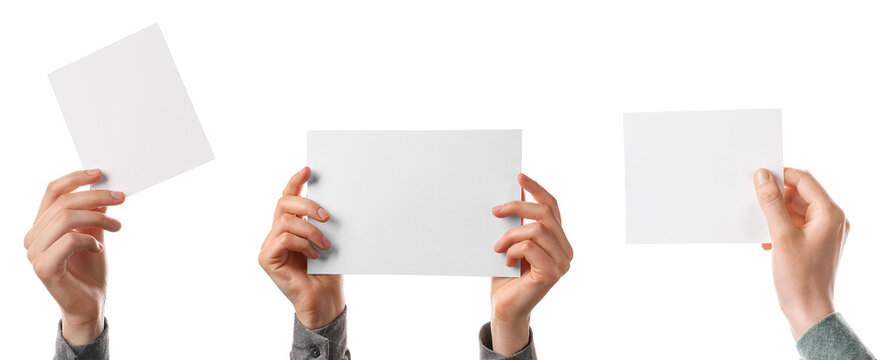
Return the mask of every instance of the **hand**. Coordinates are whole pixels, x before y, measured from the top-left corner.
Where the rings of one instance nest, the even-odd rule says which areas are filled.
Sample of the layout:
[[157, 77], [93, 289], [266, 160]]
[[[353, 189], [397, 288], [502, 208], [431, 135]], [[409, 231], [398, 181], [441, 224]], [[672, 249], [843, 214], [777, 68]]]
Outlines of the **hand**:
[[765, 251], [772, 249], [773, 277], [781, 308], [789, 322], [796, 341], [809, 329], [826, 316], [834, 312], [833, 297], [835, 274], [850, 225], [843, 212], [811, 174], [801, 170], [786, 168], [784, 172], [785, 194], [781, 192], [775, 177], [766, 169], [757, 170], [754, 179], [757, 196], [768, 223], [772, 244], [764, 244]]
[[62, 336], [71, 345], [80, 345], [90, 343], [104, 331], [104, 306], [106, 294], [106, 258], [104, 252], [103, 230], [115, 232], [121, 228], [120, 222], [105, 215], [106, 207], [123, 203], [125, 194], [119, 192], [96, 190], [71, 193], [79, 187], [94, 183], [101, 178], [99, 169], [73, 172], [50, 183], [47, 189], [32, 227], [25, 237], [24, 245], [35, 272], [58, 303], [62, 312]]
[[320, 254], [313, 245], [323, 250], [331, 249], [331, 243], [318, 228], [306, 221], [307, 216], [323, 223], [330, 219], [329, 212], [313, 201], [299, 196], [303, 186], [310, 178], [311, 172], [310, 167], [304, 167], [291, 178], [277, 204], [272, 228], [262, 246], [259, 257], [259, 263], [293, 305], [298, 319], [305, 328], [318, 329], [330, 323], [340, 315], [345, 308], [341, 275], [307, 275], [307, 258], [318, 259]]
[[504, 356], [508, 356], [520, 351], [528, 345], [530, 315], [533, 308], [569, 269], [573, 254], [572, 248], [562, 228], [560, 212], [555, 198], [536, 182], [521, 173], [518, 178], [519, 184], [534, 197], [537, 202], [514, 201], [494, 207], [492, 213], [499, 218], [514, 216], [537, 221], [509, 230], [494, 245], [495, 251], [499, 253], [507, 252], [507, 266], [515, 266], [519, 260], [521, 264], [521, 278], [492, 278], [491, 301], [492, 306], [491, 325], [494, 351]]

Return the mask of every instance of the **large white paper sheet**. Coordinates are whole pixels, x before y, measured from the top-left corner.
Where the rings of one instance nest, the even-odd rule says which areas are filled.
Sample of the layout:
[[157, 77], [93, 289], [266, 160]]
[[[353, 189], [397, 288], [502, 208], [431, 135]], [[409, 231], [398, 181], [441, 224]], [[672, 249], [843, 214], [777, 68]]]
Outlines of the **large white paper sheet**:
[[84, 168], [98, 168], [103, 170], [103, 179], [92, 188], [118, 190], [130, 195], [213, 159], [212, 152], [163, 37], [159, 26], [155, 24], [58, 70], [48, 75]]
[[521, 130], [482, 130], [477, 131], [311, 131], [307, 133], [308, 163], [313, 172], [306, 195], [328, 210], [332, 216], [326, 224], [311, 220], [332, 242], [333, 249], [321, 252], [322, 258], [308, 262], [308, 272], [314, 274], [417, 274], [519, 277], [519, 267], [506, 267], [505, 255], [494, 252], [493, 245], [507, 230], [520, 225], [520, 218], [497, 219], [491, 212], [493, 206], [522, 198], [517, 176], [521, 170]]
[[626, 217], [627, 243], [749, 243], [770, 242], [765, 219], [759, 207], [752, 180], [755, 170], [765, 167], [774, 173], [782, 184], [783, 171], [781, 114], [779, 109], [749, 110], [648, 113], [626, 113], [624, 118], [626, 182]]

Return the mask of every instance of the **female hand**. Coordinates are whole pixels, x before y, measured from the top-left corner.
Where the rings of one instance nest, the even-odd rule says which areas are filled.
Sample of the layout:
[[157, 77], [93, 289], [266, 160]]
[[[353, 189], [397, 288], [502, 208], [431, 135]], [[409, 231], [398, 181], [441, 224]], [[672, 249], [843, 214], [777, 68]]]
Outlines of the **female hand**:
[[754, 180], [759, 201], [768, 223], [772, 244], [763, 244], [766, 250], [773, 249], [772, 259], [773, 275], [781, 309], [789, 321], [795, 340], [799, 339], [806, 331], [826, 316], [834, 312], [833, 293], [836, 270], [850, 225], [843, 212], [811, 174], [801, 170], [786, 168], [784, 172], [785, 194], [781, 192], [775, 177], [767, 169], [761, 169], [756, 172]]
[[106, 207], [123, 203], [124, 193], [102, 190], [74, 192], [78, 187], [94, 183], [101, 178], [99, 169], [73, 172], [50, 183], [47, 189], [32, 227], [25, 237], [24, 244], [35, 272], [58, 303], [62, 312], [62, 336], [71, 345], [80, 345], [90, 343], [104, 331], [104, 306], [106, 294], [106, 263], [103, 230], [115, 232], [121, 228], [120, 222], [105, 215]]
[[525, 348], [529, 342], [529, 325], [531, 312], [534, 307], [569, 269], [573, 254], [572, 248], [562, 228], [561, 218], [556, 199], [540, 185], [525, 175], [520, 174], [518, 178], [519, 184], [534, 197], [537, 203], [522, 201], [514, 201], [494, 207], [492, 213], [499, 218], [517, 216], [535, 221], [509, 230], [493, 245], [497, 253], [507, 252], [507, 266], [515, 266], [519, 260], [521, 264], [521, 276], [517, 278], [492, 278], [491, 299], [492, 308], [491, 323], [493, 346], [494, 351], [505, 356], [509, 356]]
[[345, 308], [341, 275], [307, 275], [307, 258], [317, 259], [320, 254], [313, 245], [323, 250], [331, 249], [331, 243], [318, 228], [306, 221], [306, 216], [321, 222], [329, 221], [330, 214], [318, 204], [300, 195], [303, 185], [310, 179], [311, 171], [309, 167], [304, 167], [291, 178], [277, 204], [272, 227], [262, 246], [259, 256], [259, 263], [293, 305], [298, 319], [305, 328], [318, 329], [330, 323], [340, 315]]

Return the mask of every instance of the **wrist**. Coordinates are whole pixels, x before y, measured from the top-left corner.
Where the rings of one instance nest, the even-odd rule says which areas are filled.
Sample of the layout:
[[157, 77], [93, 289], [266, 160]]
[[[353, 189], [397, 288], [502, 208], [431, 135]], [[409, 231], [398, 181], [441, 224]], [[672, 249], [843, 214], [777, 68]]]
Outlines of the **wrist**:
[[510, 356], [524, 349], [529, 344], [529, 334], [530, 316], [528, 314], [509, 318], [503, 318], [493, 315], [491, 319], [492, 343], [492, 350], [503, 356]]
[[96, 318], [85, 319], [74, 317], [62, 315], [62, 337], [68, 344], [73, 346], [89, 344], [98, 338], [103, 332], [105, 327], [104, 316], [100, 316]]
[[341, 300], [339, 301], [334, 301], [307, 309], [301, 306], [295, 305], [295, 313], [300, 324], [308, 329], [313, 330], [321, 328], [333, 322], [345, 309], [345, 302]]
[[835, 311], [831, 301], [824, 300], [822, 301], [817, 301], [803, 302], [796, 306], [792, 306], [787, 309], [784, 306], [784, 313], [790, 325], [790, 328], [796, 341], [812, 327], [824, 318]]

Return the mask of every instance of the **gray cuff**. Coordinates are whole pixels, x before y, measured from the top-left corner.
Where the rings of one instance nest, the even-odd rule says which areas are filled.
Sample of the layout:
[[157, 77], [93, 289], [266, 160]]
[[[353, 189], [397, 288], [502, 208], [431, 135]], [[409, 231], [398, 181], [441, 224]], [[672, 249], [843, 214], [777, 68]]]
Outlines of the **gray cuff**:
[[529, 330], [529, 342], [526, 347], [516, 353], [509, 356], [504, 356], [493, 351], [492, 346], [491, 323], [486, 323], [481, 327], [479, 334], [479, 338], [480, 360], [536, 360], [537, 358], [534, 346], [531, 328]]
[[64, 339], [62, 335], [62, 324], [60, 319], [57, 336], [54, 359], [57, 360], [108, 360], [109, 356], [108, 345], [109, 341], [108, 334], [108, 323], [106, 319], [103, 331], [98, 338], [87, 344], [71, 346]]
[[844, 320], [839, 313], [832, 313], [813, 326], [797, 341], [796, 346], [803, 360], [841, 359], [874, 360], [875, 358], [862, 343], [850, 327]]
[[337, 318], [327, 325], [319, 329], [311, 330], [304, 327], [295, 316], [293, 342], [290, 357], [291, 360], [349, 360], [351, 357], [347, 345], [346, 313], [345, 309]]

